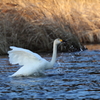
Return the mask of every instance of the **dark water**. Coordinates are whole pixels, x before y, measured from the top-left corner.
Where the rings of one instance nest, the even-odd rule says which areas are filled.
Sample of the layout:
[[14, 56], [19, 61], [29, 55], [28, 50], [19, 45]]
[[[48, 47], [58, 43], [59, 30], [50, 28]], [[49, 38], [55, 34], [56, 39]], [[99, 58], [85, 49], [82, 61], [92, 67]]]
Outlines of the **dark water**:
[[[81, 99], [89, 100], [93, 99], [97, 100], [100, 99], [100, 50], [86, 50], [88, 51], [84, 51], [72, 53], [62, 53], [58, 54], [57, 62], [56, 63], [53, 69], [46, 70], [45, 72], [45, 76], [37, 77], [23, 77], [15, 78], [7, 77], [10, 75], [14, 73], [20, 67], [17, 65], [10, 65], [8, 61], [8, 57], [6, 56], [1, 56], [0, 59], [0, 100], [12, 100], [10, 99], [16, 100], [17, 98], [17, 100], [21, 99], [22, 100], [26, 99], [39, 98], [35, 100], [40, 100], [41, 97], [44, 100], [46, 99], [43, 98], [47, 98], [46, 100], [54, 100], [52, 99], [59, 100], [63, 100], [63, 98], [70, 99], [78, 100]], [[43, 55], [45, 59], [50, 60], [51, 58], [52, 57], [48, 54], [49, 55]]]

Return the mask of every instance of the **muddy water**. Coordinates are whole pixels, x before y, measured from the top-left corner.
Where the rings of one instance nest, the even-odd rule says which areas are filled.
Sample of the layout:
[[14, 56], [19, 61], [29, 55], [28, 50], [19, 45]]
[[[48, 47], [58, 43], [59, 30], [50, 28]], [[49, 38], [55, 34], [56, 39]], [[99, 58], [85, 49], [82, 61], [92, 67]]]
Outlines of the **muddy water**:
[[[94, 99], [100, 99], [100, 49], [96, 48], [94, 48], [99, 50], [88, 50], [79, 52], [71, 53], [59, 53], [58, 56], [57, 61], [55, 64], [54, 68], [50, 69], [45, 71], [45, 76], [35, 77], [23, 77], [15, 78], [7, 77], [12, 74], [17, 70], [19, 69], [19, 66], [17, 65], [13, 65], [9, 64], [7, 56], [0, 56], [0, 100], [12, 100], [10, 99], [16, 100], [16, 98], [25, 99], [39, 98], [36, 100], [40, 100], [40, 98], [47, 98], [51, 100], [61, 98], [60, 100], [62, 100], [62, 98], [71, 99], [79, 100], [80, 99], [85, 99], [89, 100]], [[50, 54], [45, 54], [47, 55], [42, 55], [45, 59], [50, 60], [51, 58]]]

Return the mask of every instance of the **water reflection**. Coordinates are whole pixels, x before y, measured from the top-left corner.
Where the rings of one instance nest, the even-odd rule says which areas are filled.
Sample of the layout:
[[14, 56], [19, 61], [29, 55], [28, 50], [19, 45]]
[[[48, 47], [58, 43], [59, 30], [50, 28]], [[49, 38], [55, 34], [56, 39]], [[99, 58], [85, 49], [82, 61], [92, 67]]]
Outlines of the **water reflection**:
[[89, 45], [85, 45], [88, 49], [89, 50], [100, 50], [100, 44], [94, 44], [96, 45], [92, 44], [87, 44]]
[[[58, 55], [57, 62], [53, 68], [45, 71], [45, 76], [37, 77], [21, 77], [15, 78], [7, 77], [10, 75], [20, 68], [19, 67], [18, 65], [13, 65], [9, 64], [7, 56], [1, 56], [0, 59], [0, 100], [5, 99], [14, 99], [19, 98], [23, 99], [38, 98], [50, 98], [52, 99], [57, 98], [76, 99], [99, 99], [100, 97], [100, 50], [90, 50], [92, 51], [87, 50], [87, 51], [71, 53], [59, 53]], [[45, 59], [49, 60], [52, 58], [48, 55], [41, 55], [46, 58]]]

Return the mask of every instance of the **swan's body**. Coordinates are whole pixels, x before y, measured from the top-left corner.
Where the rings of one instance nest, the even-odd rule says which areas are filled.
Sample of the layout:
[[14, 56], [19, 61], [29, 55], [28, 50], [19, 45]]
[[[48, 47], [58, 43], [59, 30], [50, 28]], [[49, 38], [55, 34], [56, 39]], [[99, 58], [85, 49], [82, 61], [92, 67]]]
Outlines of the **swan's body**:
[[53, 44], [53, 53], [51, 61], [49, 62], [41, 57], [41, 56], [36, 53], [33, 53], [32, 51], [25, 49], [12, 46], [9, 47], [13, 50], [9, 51], [8, 52], [9, 56], [9, 60], [11, 64], [18, 64], [22, 66], [19, 70], [12, 75], [11, 76], [11, 77], [22, 76], [28, 76], [33, 75], [37, 73], [42, 73], [43, 71], [43, 70], [47, 69], [52, 68], [56, 60], [57, 52], [57, 45], [63, 41], [60, 39], [56, 39]]

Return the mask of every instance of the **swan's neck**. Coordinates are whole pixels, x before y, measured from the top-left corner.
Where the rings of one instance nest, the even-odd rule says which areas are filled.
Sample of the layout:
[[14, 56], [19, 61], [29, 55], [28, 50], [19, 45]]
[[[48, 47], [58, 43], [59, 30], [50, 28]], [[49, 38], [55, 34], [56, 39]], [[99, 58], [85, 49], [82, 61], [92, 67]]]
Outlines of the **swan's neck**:
[[53, 51], [52, 58], [50, 62], [50, 63], [53, 68], [53, 66], [56, 60], [57, 54], [57, 44], [54, 43], [53, 46]]

